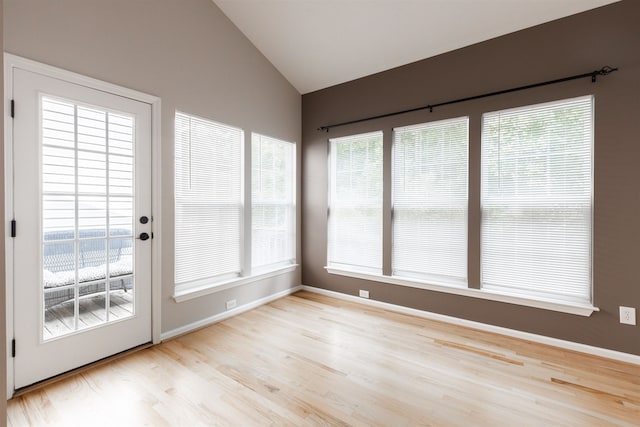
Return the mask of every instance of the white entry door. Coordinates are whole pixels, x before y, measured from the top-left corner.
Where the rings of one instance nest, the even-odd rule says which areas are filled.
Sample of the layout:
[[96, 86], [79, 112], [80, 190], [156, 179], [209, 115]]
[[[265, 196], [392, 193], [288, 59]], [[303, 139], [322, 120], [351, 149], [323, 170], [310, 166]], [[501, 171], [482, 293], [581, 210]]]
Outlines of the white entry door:
[[14, 335], [15, 341], [14, 380], [16, 389], [26, 386], [147, 342], [151, 340], [151, 105], [37, 73], [15, 68], [12, 75], [15, 106], [12, 148], [14, 230], [13, 245]]

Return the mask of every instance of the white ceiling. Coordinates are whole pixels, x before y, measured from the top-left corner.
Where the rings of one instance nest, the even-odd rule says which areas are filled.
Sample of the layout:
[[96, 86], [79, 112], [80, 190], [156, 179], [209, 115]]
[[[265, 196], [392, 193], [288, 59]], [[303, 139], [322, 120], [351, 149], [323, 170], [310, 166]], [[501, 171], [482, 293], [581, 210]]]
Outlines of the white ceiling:
[[213, 0], [231, 20], [289, 81], [302, 94], [307, 93], [433, 56], [519, 30], [614, 2], [619, 0]]

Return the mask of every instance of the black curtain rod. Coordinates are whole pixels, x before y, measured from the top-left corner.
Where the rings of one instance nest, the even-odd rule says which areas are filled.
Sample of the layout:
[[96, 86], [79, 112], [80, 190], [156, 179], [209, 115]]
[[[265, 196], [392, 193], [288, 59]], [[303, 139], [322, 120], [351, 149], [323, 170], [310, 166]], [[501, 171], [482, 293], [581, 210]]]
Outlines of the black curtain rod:
[[378, 115], [319, 127], [318, 130], [327, 132], [332, 128], [393, 116], [428, 109], [432, 112], [433, 108], [474, 100], [533, 88], [560, 83], [573, 80], [591, 77], [591, 81], [595, 83], [598, 75], [605, 76], [619, 69], [609, 66], [605, 66], [600, 69], [587, 73], [527, 85], [498, 91], [473, 96], [444, 102], [437, 103], [395, 112]]

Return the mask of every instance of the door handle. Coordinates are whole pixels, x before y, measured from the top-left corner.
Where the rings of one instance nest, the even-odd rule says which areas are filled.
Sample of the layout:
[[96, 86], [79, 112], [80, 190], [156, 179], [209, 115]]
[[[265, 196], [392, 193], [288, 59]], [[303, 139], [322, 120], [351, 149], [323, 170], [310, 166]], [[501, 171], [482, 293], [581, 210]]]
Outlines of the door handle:
[[140, 235], [137, 239], [144, 241], [148, 240], [150, 237], [148, 233], [144, 232], [140, 234]]

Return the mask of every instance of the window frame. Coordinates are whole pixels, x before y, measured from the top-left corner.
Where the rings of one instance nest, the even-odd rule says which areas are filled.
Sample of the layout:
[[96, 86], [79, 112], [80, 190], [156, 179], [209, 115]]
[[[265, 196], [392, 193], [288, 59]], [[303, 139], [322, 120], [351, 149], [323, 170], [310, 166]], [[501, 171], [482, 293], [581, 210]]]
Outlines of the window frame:
[[[393, 213], [392, 198], [386, 195], [383, 204], [383, 216], [387, 218], [382, 231], [385, 246], [383, 250], [383, 265], [385, 269], [382, 273], [358, 270], [349, 266], [328, 264], [323, 268], [330, 274], [376, 282], [480, 299], [494, 301], [588, 317], [599, 309], [593, 302], [593, 297], [588, 301], [570, 301], [510, 294], [480, 287], [481, 269], [479, 262], [481, 252], [480, 231], [481, 218], [482, 170], [481, 130], [482, 116], [487, 111], [476, 111], [469, 115], [468, 166], [467, 255], [468, 283], [465, 287], [453, 286], [425, 278], [401, 277], [392, 275], [391, 265], [393, 229]], [[383, 182], [384, 192], [393, 189], [393, 148], [383, 148], [384, 155], [383, 174], [388, 180], [391, 176], [391, 182]], [[593, 196], [595, 198], [593, 152], [596, 138], [592, 138], [591, 191], [592, 200], [591, 207], [591, 256], [589, 268], [593, 271], [593, 221]], [[516, 108], [528, 108], [539, 104], [560, 102], [575, 98], [591, 96], [582, 94], [572, 97], [568, 97], [524, 105]], [[383, 139], [385, 144], [393, 140], [393, 134], [390, 139], [388, 132], [393, 128], [384, 128]], [[596, 125], [594, 100], [592, 106], [592, 131]], [[328, 156], [329, 178], [331, 177], [331, 158]], [[590, 288], [592, 296], [594, 291], [593, 272]], [[474, 224], [473, 238], [469, 225]], [[403, 127], [412, 126], [403, 123]], [[475, 153], [472, 158], [472, 149]]]
[[[244, 156], [244, 130], [227, 124], [185, 113], [176, 111], [174, 127], [175, 131], [174, 162], [174, 283], [176, 289], [187, 289], [197, 287], [207, 283], [223, 282], [243, 275], [243, 252], [244, 214], [243, 197], [245, 189], [243, 178], [245, 173]], [[178, 230], [179, 225], [188, 225], [196, 216], [200, 231], [204, 227], [202, 218], [204, 213], [215, 223], [216, 219], [208, 214], [212, 210], [223, 212], [230, 212], [238, 221], [232, 226], [237, 229], [237, 234], [228, 235], [224, 233], [222, 237], [234, 242], [230, 255], [238, 255], [229, 259], [231, 268], [225, 268], [213, 275], [203, 275], [178, 282], [178, 275], [182, 268], [178, 263], [179, 245], [184, 244]], [[235, 198], [231, 200], [222, 200], [214, 194], [208, 199], [204, 196], [212, 193], [211, 188], [216, 188], [220, 184], [204, 186], [200, 178], [219, 179], [221, 171], [215, 171], [213, 176], [200, 176], [192, 169], [196, 167], [207, 168], [211, 162], [206, 158], [195, 157], [194, 151], [200, 146], [207, 150], [207, 143], [212, 141], [232, 145], [238, 157], [233, 156], [233, 172], [237, 174], [233, 176], [231, 182]], [[216, 138], [225, 133], [230, 134], [230, 139], [213, 140], [208, 138]], [[214, 233], [220, 228], [221, 232], [225, 232], [223, 224], [211, 229]], [[187, 263], [184, 269], [191, 271], [197, 269]], [[184, 180], [184, 174], [188, 182], [185, 188], [180, 187]], [[180, 212], [189, 208], [193, 211], [184, 213], [184, 221]], [[179, 167], [181, 159], [185, 162], [186, 169]], [[201, 133], [210, 133], [217, 136], [203, 135]], [[201, 135], [193, 135], [194, 130]], [[190, 241], [187, 241], [188, 247], [191, 248]], [[222, 247], [221, 252], [227, 252]], [[202, 153], [208, 155], [213, 153]]]
[[[251, 213], [250, 217], [251, 223], [250, 229], [251, 239], [251, 270], [252, 274], [273, 270], [275, 268], [295, 264], [296, 255], [296, 146], [294, 143], [253, 132], [251, 134], [251, 183], [249, 191], [251, 199]], [[288, 181], [286, 185], [288, 200], [282, 201], [261, 201], [260, 205], [279, 206], [285, 208], [286, 215], [284, 232], [286, 236], [286, 240], [285, 244], [287, 247], [284, 256], [271, 262], [263, 264], [256, 264], [254, 254], [256, 241], [255, 238], [254, 210], [257, 204], [254, 198], [254, 184], [256, 181], [253, 175], [256, 170], [254, 158], [254, 143], [263, 144], [264, 142], [283, 146], [287, 152], [285, 161], [289, 162], [285, 176]]]
[[[481, 199], [480, 212], [481, 218], [480, 279], [481, 289], [503, 294], [533, 299], [582, 304], [593, 304], [593, 209], [594, 187], [594, 153], [595, 99], [593, 95], [587, 95], [527, 105], [519, 107], [498, 110], [482, 114], [481, 143]], [[573, 103], [588, 102], [589, 106], [589, 126], [588, 147], [589, 173], [588, 184], [589, 194], [585, 197], [575, 199], [587, 204], [586, 208], [580, 207], [580, 203], [576, 201], [572, 204], [565, 201], [557, 196], [538, 197], [533, 199], [529, 196], [524, 199], [516, 194], [507, 198], [487, 197], [489, 190], [489, 177], [484, 175], [487, 171], [488, 149], [484, 146], [489, 144], [485, 139], [485, 119], [496, 117], [500, 120], [500, 114], [514, 115], [520, 113], [532, 113], [555, 107], [567, 106]], [[556, 292], [531, 289], [522, 289], [522, 286], [510, 286], [505, 284], [491, 283], [486, 280], [485, 268], [487, 265], [485, 249], [484, 234], [487, 218], [487, 199], [495, 204], [496, 200], [502, 200], [506, 206], [522, 208], [522, 202], [525, 201], [528, 209], [532, 211], [543, 210], [548, 213], [543, 217], [548, 218], [551, 212], [558, 209], [558, 205], [562, 206], [565, 211], [575, 212], [575, 217], [580, 217], [583, 212], [589, 211], [588, 226], [586, 232], [588, 243], [587, 253], [588, 258], [586, 267], [588, 294], [584, 293], [582, 297], [571, 296], [566, 292]], [[525, 214], [510, 217], [514, 221], [521, 221]], [[559, 286], [549, 286], [548, 289], [559, 289]], [[551, 155], [547, 154], [545, 158], [550, 159]], [[553, 191], [554, 187], [545, 187]], [[514, 158], [520, 158], [519, 153]], [[547, 169], [546, 174], [552, 173]], [[562, 220], [565, 225], [567, 220]]]
[[[375, 131], [371, 132], [361, 133], [332, 138], [328, 139], [328, 198], [327, 221], [327, 252], [326, 265], [329, 267], [336, 267], [341, 269], [381, 274], [383, 267], [383, 240], [382, 236], [384, 219], [383, 221], [384, 203], [383, 204], [384, 167], [384, 136], [382, 131]], [[374, 202], [380, 205], [376, 207], [373, 202], [367, 200], [354, 202], [344, 202], [336, 203], [334, 200], [337, 189], [336, 185], [337, 179], [333, 172], [337, 172], [337, 155], [334, 156], [336, 143], [345, 142], [349, 142], [353, 143], [360, 139], [366, 139], [369, 138], [379, 138], [380, 150], [380, 157], [379, 162], [381, 166], [380, 173], [380, 190], [379, 199]], [[361, 207], [380, 210], [379, 217], [380, 226], [379, 247], [380, 256], [378, 261], [379, 265], [362, 265], [346, 262], [332, 261], [333, 256], [332, 249], [333, 245], [332, 240], [332, 235], [334, 231], [334, 227], [335, 215], [332, 215], [332, 211], [336, 209], [336, 205], [341, 208], [346, 208], [357, 209]]]
[[[456, 117], [394, 128], [392, 134], [391, 191], [392, 214], [391, 219], [392, 238], [391, 245], [391, 276], [401, 278], [425, 281], [441, 285], [468, 288], [468, 275], [469, 241], [468, 237], [469, 209], [469, 116]], [[412, 203], [410, 207], [405, 201], [403, 208], [398, 208], [396, 184], [399, 172], [396, 168], [397, 154], [396, 150], [401, 142], [398, 138], [401, 132], [426, 131], [439, 128], [443, 129], [448, 125], [459, 125], [463, 123], [465, 127], [464, 156], [465, 166], [464, 193], [464, 240], [463, 272], [462, 276], [457, 277], [440, 275], [423, 271], [406, 271], [396, 267], [397, 263], [396, 255], [398, 240], [396, 234], [398, 213], [399, 209], [411, 209], [421, 211], [428, 210], [423, 200]], [[453, 209], [449, 204], [441, 211], [447, 211]], [[420, 137], [420, 143], [426, 144]], [[429, 256], [428, 252], [423, 254], [425, 256]]]
[[[296, 184], [297, 168], [296, 144], [262, 135], [267, 138], [291, 144], [291, 192], [290, 219], [292, 223], [290, 227], [291, 233], [290, 237], [291, 257], [284, 261], [267, 265], [254, 267], [251, 262], [251, 254], [253, 242], [252, 235], [252, 191], [251, 178], [252, 160], [251, 156], [252, 138], [247, 137], [248, 133], [244, 129], [206, 118], [176, 110], [174, 128], [175, 133], [174, 142], [174, 153], [178, 148], [178, 117], [182, 116], [190, 119], [194, 119], [237, 130], [241, 132], [239, 156], [240, 170], [240, 192], [237, 206], [240, 210], [239, 219], [239, 232], [237, 236], [239, 243], [239, 271], [233, 273], [201, 278], [183, 283], [176, 283], [175, 267], [176, 263], [176, 244], [174, 238], [174, 276], [173, 299], [177, 302], [182, 302], [250, 283], [275, 277], [295, 271], [298, 266], [296, 259], [297, 247], [297, 232], [296, 228], [297, 204], [297, 188]], [[174, 190], [177, 185], [178, 163], [177, 155], [174, 161]], [[173, 208], [177, 210], [178, 197], [175, 189]], [[177, 221], [174, 221], [174, 232], [175, 234]]]

